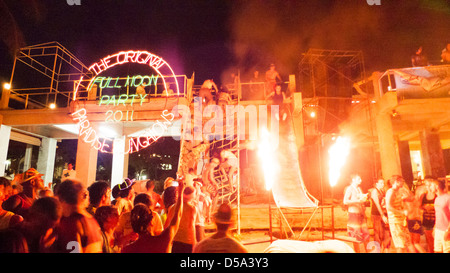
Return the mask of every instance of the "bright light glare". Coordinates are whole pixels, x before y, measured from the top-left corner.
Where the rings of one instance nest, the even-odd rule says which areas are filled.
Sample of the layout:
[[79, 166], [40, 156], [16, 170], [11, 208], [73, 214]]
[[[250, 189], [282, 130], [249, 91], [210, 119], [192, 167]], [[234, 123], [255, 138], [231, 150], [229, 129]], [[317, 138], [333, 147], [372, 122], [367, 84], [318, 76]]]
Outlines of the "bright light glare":
[[342, 137], [338, 136], [334, 144], [332, 145], [328, 151], [329, 155], [329, 182], [331, 187], [334, 187], [339, 179], [341, 170], [346, 161], [348, 155], [350, 150], [350, 138]]
[[310, 114], [311, 119], [312, 118], [315, 118], [316, 116], [316, 112], [314, 111], [313, 110]]
[[49, 106], [50, 109], [55, 109], [56, 107], [55, 103], [51, 103]]
[[118, 137], [118, 133], [113, 129], [107, 126], [106, 126], [102, 125], [104, 126], [99, 126], [98, 131], [99, 137], [104, 137], [114, 139], [112, 138]]
[[276, 178], [276, 174], [278, 171], [278, 163], [276, 159], [277, 157], [275, 152], [277, 147], [272, 143], [274, 143], [271, 139], [271, 135], [267, 128], [261, 128], [260, 133], [260, 139], [258, 145], [258, 154], [263, 172], [265, 182], [265, 186], [266, 190], [271, 190], [273, 183]]
[[12, 86], [8, 83], [4, 83], [3, 87], [4, 89], [9, 90], [11, 87]]

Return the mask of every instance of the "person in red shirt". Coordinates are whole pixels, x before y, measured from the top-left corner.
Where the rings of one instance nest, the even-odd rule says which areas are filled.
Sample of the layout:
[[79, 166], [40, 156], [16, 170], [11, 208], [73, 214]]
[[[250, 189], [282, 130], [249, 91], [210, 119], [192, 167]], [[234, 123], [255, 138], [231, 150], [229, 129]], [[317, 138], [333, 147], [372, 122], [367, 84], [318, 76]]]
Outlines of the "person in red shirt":
[[58, 251], [75, 253], [102, 253], [102, 242], [103, 242], [101, 230], [96, 220], [91, 214], [86, 211], [86, 207], [87, 191], [79, 181], [74, 179], [68, 179], [63, 182], [59, 186], [56, 194], [60, 201], [63, 215], [58, 226], [56, 247]]
[[2, 204], [4, 210], [10, 211], [23, 217], [26, 217], [29, 209], [33, 203], [38, 197], [38, 192], [44, 188], [44, 182], [42, 178], [43, 174], [40, 174], [35, 168], [30, 168], [24, 173], [20, 175], [21, 177], [19, 180], [21, 185], [23, 189], [21, 192], [10, 197]]

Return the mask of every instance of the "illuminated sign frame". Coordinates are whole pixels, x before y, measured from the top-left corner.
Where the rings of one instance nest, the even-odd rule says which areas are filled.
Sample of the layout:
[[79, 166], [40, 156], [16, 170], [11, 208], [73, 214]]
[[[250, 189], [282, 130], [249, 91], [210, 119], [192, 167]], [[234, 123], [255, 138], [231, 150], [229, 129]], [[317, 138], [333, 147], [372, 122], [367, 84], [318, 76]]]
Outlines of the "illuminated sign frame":
[[[91, 89], [99, 74], [115, 66], [130, 63], [134, 63], [148, 66], [156, 71], [158, 75], [155, 80], [154, 76], [150, 77], [156, 82], [158, 78], [162, 79], [164, 86], [164, 90], [169, 90], [163, 73], [166, 72], [169, 76], [174, 78], [176, 87], [176, 96], [180, 96], [179, 86], [174, 72], [167, 62], [160, 57], [147, 51], [136, 51], [130, 50], [128, 51], [121, 51], [115, 54], [106, 56], [99, 61], [91, 65], [88, 69], [93, 73], [93, 77], [89, 79], [85, 79], [81, 76], [74, 91], [73, 97], [73, 101], [76, 101], [81, 82], [89, 80], [87, 90]], [[128, 150], [123, 153], [133, 153], [149, 146], [160, 138], [163, 134], [172, 124], [175, 115], [166, 109], [162, 111], [161, 120], [157, 120], [152, 127], [147, 129], [139, 136], [130, 138], [128, 144]], [[91, 124], [87, 117], [87, 111], [84, 107], [71, 114], [73, 120], [78, 123], [79, 135], [83, 141], [91, 145], [92, 148], [105, 153], [117, 152], [108, 143], [108, 141], [113, 141], [113, 139], [105, 137], [100, 137]], [[107, 110], [105, 122], [133, 121], [133, 115], [134, 111], [126, 111], [126, 116], [124, 121], [124, 115], [122, 111]], [[141, 106], [147, 95], [135, 95], [120, 95], [116, 104], [114, 96], [114, 105], [124, 103], [128, 100], [129, 96], [132, 98], [131, 103], [132, 106], [135, 99], [140, 103], [135, 105]], [[102, 105], [107, 95], [102, 97], [99, 105]], [[108, 96], [109, 101], [106, 105], [111, 103], [112, 98]]]

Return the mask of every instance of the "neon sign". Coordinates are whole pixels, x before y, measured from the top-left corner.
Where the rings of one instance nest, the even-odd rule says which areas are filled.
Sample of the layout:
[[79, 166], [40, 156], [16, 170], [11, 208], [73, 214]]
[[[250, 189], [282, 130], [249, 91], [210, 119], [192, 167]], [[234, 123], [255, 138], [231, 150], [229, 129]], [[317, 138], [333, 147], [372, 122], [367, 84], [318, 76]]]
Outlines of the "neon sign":
[[[167, 75], [174, 78], [176, 89], [176, 95], [179, 96], [179, 86], [174, 72], [167, 62], [160, 57], [146, 51], [131, 51], [123, 51], [110, 55], [91, 65], [89, 69], [93, 74], [92, 78], [88, 79], [80, 78], [74, 90], [73, 100], [76, 101], [79, 89], [82, 81], [89, 81], [86, 90], [90, 91], [94, 84], [99, 84], [100, 88], [119, 88], [129, 86], [137, 87], [142, 85], [147, 86], [154, 84], [156, 86], [159, 79], [161, 79], [165, 90], [168, 90], [166, 80]], [[102, 137], [93, 127], [87, 116], [88, 114], [86, 108], [81, 108], [71, 114], [73, 120], [77, 123], [79, 130], [79, 137], [93, 148], [104, 153], [112, 153], [114, 140], [112, 137]], [[171, 125], [175, 115], [167, 110], [163, 110], [158, 120], [149, 128], [145, 130], [137, 136], [129, 138], [128, 143], [128, 149], [123, 153], [133, 153], [149, 146], [160, 138]], [[117, 77], [109, 77], [97, 76], [101, 73], [117, 65], [127, 64], [125, 63], [135, 63], [147, 66], [155, 70], [158, 75], [144, 76], [140, 75], [128, 76], [123, 78]], [[99, 106], [125, 106], [128, 104], [134, 107], [142, 106], [144, 102], [149, 101], [146, 94], [135, 94], [129, 95], [123, 94], [121, 95], [103, 95], [99, 102]], [[114, 109], [110, 109], [105, 112], [105, 122], [112, 122], [134, 121], [134, 109], [125, 111]]]
[[[157, 120], [151, 127], [147, 129], [137, 137], [128, 138], [128, 150], [124, 152], [126, 154], [136, 152], [151, 145], [151, 144], [159, 139], [167, 129], [171, 126], [174, 119], [174, 114], [169, 112], [168, 110], [164, 110], [161, 115], [161, 120]], [[101, 137], [92, 126], [87, 117], [87, 113], [86, 109], [82, 108], [71, 114], [73, 120], [77, 122], [79, 129], [79, 137], [82, 137], [83, 141], [91, 145], [91, 147], [105, 153], [113, 153], [113, 138]]]
[[108, 95], [103, 95], [99, 101], [99, 105], [110, 105], [117, 106], [121, 104], [125, 107], [128, 102], [131, 106], [137, 100], [141, 107], [142, 105], [145, 100], [147, 96], [147, 94], [144, 95], [140, 94], [136, 94], [130, 95], [122, 94], [117, 97], [117, 100], [115, 95], [110, 96]]
[[136, 75], [132, 76], [128, 75], [128, 76], [124, 78], [116, 77], [101, 77], [99, 76], [94, 78], [90, 85], [89, 90], [91, 89], [94, 84], [98, 84], [102, 89], [111, 88], [120, 88], [129, 86], [134, 87], [142, 86], [146, 87], [152, 85], [156, 85], [160, 75], [150, 75], [152, 76], [144, 75], [145, 76], [140, 75]]
[[[81, 76], [76, 86], [74, 91], [73, 100], [77, 100], [78, 91], [80, 87], [82, 81], [89, 80], [89, 83], [86, 90], [90, 90], [94, 80], [97, 78], [96, 76], [105, 71], [115, 66], [130, 63], [135, 63], [149, 66], [149, 67], [154, 69], [162, 80], [164, 85], [165, 90], [168, 90], [167, 85], [164, 77], [162, 73], [163, 71], [165, 75], [171, 75], [175, 79], [176, 79], [175, 74], [173, 70], [166, 61], [165, 61], [160, 57], [153, 54], [147, 51], [136, 51], [131, 50], [127, 51], [122, 51], [112, 55], [110, 55], [100, 60], [99, 62], [95, 63], [88, 68], [95, 75], [90, 79], [85, 79]], [[176, 95], [179, 96], [179, 89], [178, 82], [175, 80], [176, 90]]]

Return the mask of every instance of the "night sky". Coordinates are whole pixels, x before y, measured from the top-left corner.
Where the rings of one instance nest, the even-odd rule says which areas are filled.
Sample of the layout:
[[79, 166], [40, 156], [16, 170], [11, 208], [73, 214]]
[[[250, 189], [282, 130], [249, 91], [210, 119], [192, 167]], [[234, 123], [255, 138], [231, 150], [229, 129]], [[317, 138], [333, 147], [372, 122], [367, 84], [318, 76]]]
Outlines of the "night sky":
[[269, 63], [275, 63], [282, 76], [296, 73], [302, 54], [310, 48], [358, 50], [363, 51], [367, 72], [410, 66], [410, 56], [421, 44], [431, 61], [439, 61], [441, 51], [450, 39], [450, 0], [381, 0], [381, 6], [369, 6], [365, 0], [306, 0], [300, 1], [282, 0], [276, 1], [232, 0], [186, 1], [164, 0], [81, 0], [81, 6], [69, 6], [65, 0], [0, 0], [0, 80], [9, 79], [13, 61], [12, 52], [18, 47], [53, 41], [58, 41], [88, 66], [101, 58], [120, 50], [137, 49], [147, 50], [164, 58], [174, 69], [177, 74], [196, 75], [196, 84], [200, 84], [204, 79], [213, 78], [218, 82], [229, 69], [238, 68], [244, 74], [256, 68], [262, 71], [267, 69]]

